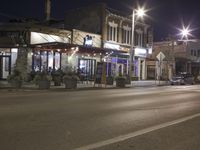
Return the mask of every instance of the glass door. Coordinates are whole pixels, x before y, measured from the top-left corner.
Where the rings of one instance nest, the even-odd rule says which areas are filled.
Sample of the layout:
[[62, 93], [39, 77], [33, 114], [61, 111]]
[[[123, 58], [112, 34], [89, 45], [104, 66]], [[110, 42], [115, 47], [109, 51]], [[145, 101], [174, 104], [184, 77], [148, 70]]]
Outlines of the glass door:
[[96, 60], [92, 59], [79, 59], [79, 73], [81, 80], [93, 80], [94, 78], [95, 71], [96, 65]]
[[0, 56], [0, 79], [6, 79], [9, 74], [10, 74], [11, 70], [11, 57], [9, 56]]

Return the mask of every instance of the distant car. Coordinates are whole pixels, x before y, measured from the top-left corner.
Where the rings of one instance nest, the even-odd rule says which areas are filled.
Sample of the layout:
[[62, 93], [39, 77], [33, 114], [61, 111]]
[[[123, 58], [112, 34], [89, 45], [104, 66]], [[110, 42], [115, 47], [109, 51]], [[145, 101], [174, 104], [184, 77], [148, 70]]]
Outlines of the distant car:
[[195, 84], [195, 82], [194, 78], [191, 74], [187, 73], [180, 73], [180, 74], [173, 77], [172, 78], [170, 81], [170, 84], [173, 85], [180, 85], [191, 84], [191, 85]]

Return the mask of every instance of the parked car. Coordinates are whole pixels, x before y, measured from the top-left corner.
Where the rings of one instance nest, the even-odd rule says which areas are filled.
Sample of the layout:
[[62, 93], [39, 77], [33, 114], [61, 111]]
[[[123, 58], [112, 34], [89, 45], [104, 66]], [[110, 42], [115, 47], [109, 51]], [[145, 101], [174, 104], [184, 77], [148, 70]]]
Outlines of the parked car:
[[179, 85], [192, 84], [190, 85], [195, 84], [195, 82], [194, 78], [191, 74], [187, 73], [183, 72], [185, 73], [180, 73], [180, 74], [173, 77], [172, 78], [171, 80], [170, 78], [170, 84], [173, 85]]

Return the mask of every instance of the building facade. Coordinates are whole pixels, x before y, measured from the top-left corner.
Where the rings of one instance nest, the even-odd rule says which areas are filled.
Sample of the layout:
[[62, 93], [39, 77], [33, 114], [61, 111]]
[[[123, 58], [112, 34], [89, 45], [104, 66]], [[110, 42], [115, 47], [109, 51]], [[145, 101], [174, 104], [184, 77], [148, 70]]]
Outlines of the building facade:
[[36, 72], [40, 71], [46, 71], [51, 72], [60, 69], [64, 70], [69, 67], [76, 72], [81, 74], [83, 80], [94, 80], [97, 62], [100, 62], [108, 58], [109, 55], [116, 55], [116, 51], [109, 49], [101, 48], [101, 35], [82, 31], [74, 29], [70, 31], [66, 30], [57, 29], [49, 27], [42, 25], [38, 25], [26, 23], [7, 23], [0, 26], [0, 78], [2, 79], [6, 79], [8, 75], [12, 73], [14, 69], [20, 70], [25, 76], [32, 71]]
[[[5, 79], [16, 68], [25, 74], [32, 71], [49, 71], [61, 69], [63, 70], [67, 67], [71, 67], [74, 70], [80, 72], [85, 79], [90, 80], [94, 80], [95, 73], [98, 62], [106, 62], [107, 66], [106, 75], [114, 77], [120, 75], [129, 75], [130, 59], [129, 55], [131, 44], [131, 31], [132, 22], [131, 17], [106, 7], [103, 3], [98, 5], [90, 6], [89, 7], [71, 11], [66, 13], [65, 22], [65, 29], [58, 29], [36, 23], [9, 23], [0, 25], [0, 78]], [[148, 67], [147, 56], [152, 50], [152, 39], [153, 41], [152, 28], [148, 25], [141, 22], [136, 22], [135, 30], [134, 53], [134, 61], [132, 65], [134, 72], [133, 76], [141, 80], [147, 78]]]
[[[161, 61], [162, 75], [165, 79], [166, 78], [170, 79], [173, 75], [179, 74], [181, 72], [187, 72], [192, 74], [196, 77], [199, 73], [200, 67], [200, 41], [198, 40], [192, 40], [187, 42], [179, 41], [172, 40], [174, 41], [166, 41], [158, 42], [154, 42], [153, 51], [153, 55], [152, 53], [151, 58], [156, 60], [157, 64], [161, 63], [158, 60], [157, 56], [161, 51], [165, 56], [165, 58], [162, 63]], [[156, 67], [157, 73], [160, 68], [160, 66], [158, 65]]]
[[[129, 74], [129, 65], [130, 67], [129, 60], [129, 53], [131, 45], [131, 40], [132, 23], [131, 16], [107, 7], [105, 4], [98, 4], [74, 10], [68, 11], [65, 15], [65, 28], [70, 29], [74, 28], [82, 30], [93, 33], [97, 33], [102, 36], [101, 47], [103, 48], [126, 52], [128, 55], [117, 55], [117, 57], [112, 57], [109, 59], [115, 71], [115, 76], [120, 74], [125, 75]], [[136, 21], [135, 29], [134, 54], [135, 58], [132, 66], [135, 74], [131, 74], [139, 79], [147, 79], [147, 74], [146, 59], [148, 55], [152, 50], [152, 46], [153, 38], [152, 28], [148, 25], [139, 21]]]

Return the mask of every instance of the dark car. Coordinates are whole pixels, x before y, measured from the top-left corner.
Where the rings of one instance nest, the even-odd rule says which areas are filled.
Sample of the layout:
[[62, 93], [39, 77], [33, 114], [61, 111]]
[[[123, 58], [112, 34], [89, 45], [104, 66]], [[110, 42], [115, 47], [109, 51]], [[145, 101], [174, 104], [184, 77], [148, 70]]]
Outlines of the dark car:
[[181, 85], [190, 84], [192, 84], [190, 85], [195, 84], [195, 82], [194, 78], [191, 74], [187, 73], [180, 73], [180, 74], [173, 77], [172, 78], [171, 80], [170, 78], [170, 84], [173, 85]]

